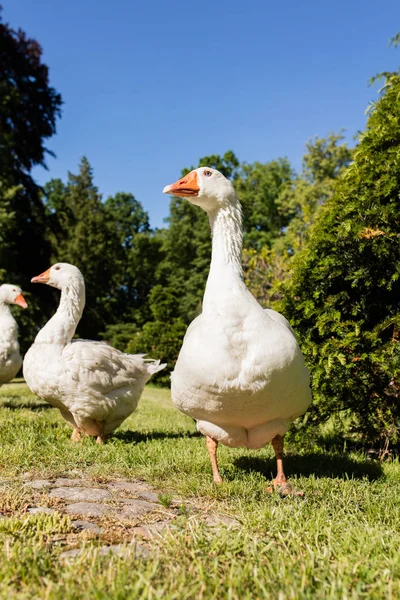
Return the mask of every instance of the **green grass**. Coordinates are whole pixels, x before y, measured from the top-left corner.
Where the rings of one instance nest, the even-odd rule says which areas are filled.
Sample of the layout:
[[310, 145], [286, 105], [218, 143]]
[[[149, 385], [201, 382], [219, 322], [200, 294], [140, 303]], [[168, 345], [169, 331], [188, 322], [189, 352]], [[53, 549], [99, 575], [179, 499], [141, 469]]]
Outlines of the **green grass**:
[[[219, 462], [225, 482], [218, 489], [213, 483], [204, 439], [196, 433], [193, 421], [173, 409], [168, 391], [148, 386], [137, 410], [106, 445], [100, 447], [87, 438], [78, 446], [69, 441], [70, 430], [58, 412], [33, 396], [21, 381], [2, 387], [0, 391], [0, 512], [7, 516], [0, 520], [0, 598], [88, 599], [130, 598], [197, 599], [319, 599], [400, 598], [400, 466], [398, 461], [380, 463], [365, 460], [363, 455], [327, 451], [315, 445], [287, 448], [286, 471], [295, 486], [305, 492], [305, 498], [284, 498], [264, 492], [276, 470], [271, 447], [258, 452], [219, 448]], [[43, 498], [43, 493], [23, 488], [23, 478], [29, 475], [38, 478], [61, 476], [88, 476], [101, 483], [113, 477], [143, 478], [162, 491], [160, 499], [166, 508], [176, 496], [185, 504], [222, 511], [236, 517], [242, 525], [236, 530], [214, 530], [186, 517], [182, 509], [181, 527], [164, 540], [154, 541], [155, 554], [149, 559], [98, 556], [95, 541], [74, 535], [70, 520], [62, 515], [27, 515], [27, 507]], [[78, 543], [86, 546], [83, 554], [70, 564], [59, 560], [61, 551]]]

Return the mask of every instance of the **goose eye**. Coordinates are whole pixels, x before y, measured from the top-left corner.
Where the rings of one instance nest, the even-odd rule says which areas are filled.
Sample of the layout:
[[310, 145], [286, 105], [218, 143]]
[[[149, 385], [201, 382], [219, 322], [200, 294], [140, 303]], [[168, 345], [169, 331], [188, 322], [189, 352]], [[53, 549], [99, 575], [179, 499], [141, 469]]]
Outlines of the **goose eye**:
[[60, 266], [53, 267], [56, 269], [54, 270], [60, 270]]
[[212, 176], [212, 172], [209, 170], [205, 170], [204, 173], [205, 176], [210, 177]]

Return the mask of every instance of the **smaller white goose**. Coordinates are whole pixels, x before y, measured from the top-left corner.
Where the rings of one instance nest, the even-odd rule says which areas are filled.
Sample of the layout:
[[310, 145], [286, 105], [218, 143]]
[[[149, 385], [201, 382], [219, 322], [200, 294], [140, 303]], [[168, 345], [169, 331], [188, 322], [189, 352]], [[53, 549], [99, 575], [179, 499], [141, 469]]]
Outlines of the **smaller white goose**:
[[27, 304], [19, 287], [8, 284], [2, 284], [0, 287], [0, 385], [8, 382], [16, 376], [22, 364], [18, 340], [18, 327], [10, 309], [10, 305], [14, 304], [27, 309]]
[[67, 263], [57, 263], [41, 274], [31, 279], [32, 283], [43, 283], [61, 289], [61, 299], [57, 312], [39, 332], [33, 344], [25, 356], [23, 370], [24, 377], [30, 389], [40, 397], [59, 409], [62, 415], [74, 428], [71, 439], [79, 442], [82, 433], [96, 437], [98, 443], [102, 443], [136, 408], [144, 387], [153, 374], [163, 369], [166, 365], [151, 359], [145, 359], [143, 355], [132, 355], [123, 353], [105, 343], [88, 340], [72, 339], [83, 312], [85, 301], [85, 287], [83, 275], [77, 267]]

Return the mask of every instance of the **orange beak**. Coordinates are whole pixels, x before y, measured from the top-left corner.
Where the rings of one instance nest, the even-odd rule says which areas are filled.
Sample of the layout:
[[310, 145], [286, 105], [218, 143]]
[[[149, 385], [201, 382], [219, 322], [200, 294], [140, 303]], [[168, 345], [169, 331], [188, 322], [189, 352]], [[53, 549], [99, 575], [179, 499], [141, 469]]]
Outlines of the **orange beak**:
[[18, 305], [24, 309], [28, 307], [28, 305], [23, 296], [21, 292], [15, 299], [14, 302], [14, 304]]
[[31, 281], [33, 283], [48, 283], [48, 282], [50, 279], [50, 268], [46, 270], [46, 271], [39, 275], [32, 278]]
[[177, 196], [184, 197], [197, 196], [200, 189], [198, 183], [197, 173], [194, 170], [187, 175], [180, 179], [176, 182], [170, 185], [165, 186], [162, 193], [171, 194]]

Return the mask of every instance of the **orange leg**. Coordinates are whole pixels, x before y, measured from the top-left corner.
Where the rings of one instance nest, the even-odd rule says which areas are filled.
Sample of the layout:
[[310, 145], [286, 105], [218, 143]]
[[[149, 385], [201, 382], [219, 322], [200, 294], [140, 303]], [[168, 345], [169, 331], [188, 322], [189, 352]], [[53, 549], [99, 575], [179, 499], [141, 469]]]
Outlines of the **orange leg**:
[[80, 442], [81, 440], [81, 434], [80, 430], [76, 427], [75, 426], [71, 436], [71, 440], [76, 443]]
[[[284, 440], [283, 436], [277, 435], [271, 442], [274, 450], [277, 462], [277, 475], [273, 482], [273, 486], [281, 496], [298, 496], [303, 497], [304, 493], [295, 489], [291, 483], [286, 481], [286, 479], [283, 468], [283, 454]], [[267, 491], [273, 491], [270, 487]]]
[[283, 454], [284, 440], [283, 436], [277, 435], [272, 441], [272, 446], [274, 450], [277, 462], [277, 477], [273, 480], [273, 484], [275, 488], [282, 486], [286, 484], [286, 479], [283, 468]]
[[217, 453], [218, 442], [209, 436], [206, 436], [207, 447], [212, 466], [213, 478], [214, 483], [221, 484], [223, 480], [219, 472], [216, 453]]

